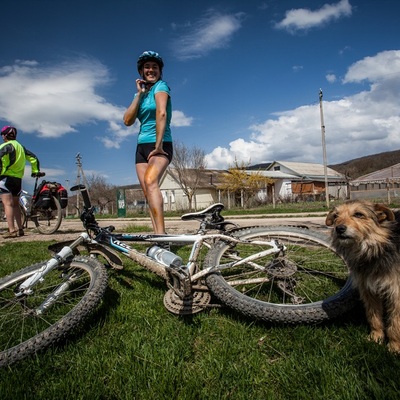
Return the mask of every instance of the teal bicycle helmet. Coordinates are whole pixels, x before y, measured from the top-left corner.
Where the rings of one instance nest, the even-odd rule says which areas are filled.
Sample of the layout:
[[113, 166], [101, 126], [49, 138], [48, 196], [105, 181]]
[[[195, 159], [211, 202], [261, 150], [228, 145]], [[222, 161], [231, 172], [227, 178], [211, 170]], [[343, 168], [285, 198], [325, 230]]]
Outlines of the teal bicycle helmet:
[[153, 51], [144, 51], [139, 57], [137, 61], [137, 68], [139, 73], [145, 63], [149, 61], [153, 61], [157, 63], [159, 66], [161, 73], [164, 65], [164, 63], [162, 59], [158, 53]]

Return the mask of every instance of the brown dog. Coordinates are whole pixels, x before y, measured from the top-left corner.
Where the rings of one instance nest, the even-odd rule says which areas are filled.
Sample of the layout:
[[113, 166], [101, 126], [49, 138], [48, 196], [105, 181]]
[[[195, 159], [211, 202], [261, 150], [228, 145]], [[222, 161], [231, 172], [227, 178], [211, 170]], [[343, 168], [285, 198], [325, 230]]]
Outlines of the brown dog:
[[332, 242], [338, 253], [343, 256], [349, 266], [354, 285], [358, 290], [366, 311], [367, 319], [371, 328], [370, 338], [376, 342], [384, 342], [386, 333], [389, 351], [400, 353], [400, 215], [381, 204], [354, 200], [335, 207], [330, 211], [326, 219], [326, 225], [334, 228], [332, 232]]

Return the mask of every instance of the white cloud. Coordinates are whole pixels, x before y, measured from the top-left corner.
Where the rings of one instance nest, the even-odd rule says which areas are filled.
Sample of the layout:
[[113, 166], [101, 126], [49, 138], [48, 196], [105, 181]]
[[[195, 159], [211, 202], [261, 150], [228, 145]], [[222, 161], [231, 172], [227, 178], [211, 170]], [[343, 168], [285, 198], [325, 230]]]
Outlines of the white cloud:
[[[106, 148], [119, 148], [126, 138], [138, 133], [138, 124], [128, 128], [123, 124], [122, 117], [126, 108], [109, 103], [105, 98], [96, 93], [100, 87], [111, 83], [110, 74], [106, 67], [98, 61], [91, 59], [78, 59], [67, 63], [49, 66], [42, 66], [36, 61], [16, 60], [15, 65], [0, 67], [0, 85], [2, 92], [0, 99], [0, 114], [5, 123], [13, 124], [26, 133], [35, 133], [44, 138], [56, 138], [71, 133], [77, 132], [82, 125], [103, 123], [107, 126], [105, 134], [97, 139], [101, 141]], [[191, 118], [187, 116], [181, 111], [175, 111], [173, 115], [175, 126], [187, 126], [191, 124]]]
[[18, 61], [13, 65], [0, 68], [0, 84], [2, 88], [2, 95], [0, 99], [0, 114], [3, 119], [17, 126], [27, 132], [37, 132], [41, 137], [50, 138], [55, 138], [78, 130], [79, 125], [98, 122], [96, 121], [114, 122], [114, 127], [121, 127], [122, 121], [123, 108], [112, 105], [96, 93], [97, 88], [110, 82], [109, 74], [105, 66], [94, 60], [80, 59], [68, 63], [51, 66], [41, 66], [37, 61]]
[[[178, 58], [183, 60], [201, 57], [216, 49], [222, 48], [228, 45], [234, 33], [240, 29], [244, 13], [222, 15], [213, 10], [209, 10], [207, 14], [196, 22], [185, 27], [186, 34], [184, 33], [177, 39], [173, 43], [172, 48]], [[173, 29], [177, 29], [176, 24]]]
[[174, 110], [172, 114], [171, 125], [173, 127], [187, 127], [192, 125], [193, 118], [185, 115], [184, 112], [178, 110]]
[[[398, 94], [400, 90], [400, 51], [388, 51], [361, 60], [350, 66], [345, 78], [344, 82], [355, 82], [366, 80], [371, 82], [369, 89], [336, 101], [323, 101], [324, 118], [328, 164], [338, 163], [362, 156], [400, 148], [400, 109], [398, 105]], [[311, 104], [277, 114], [276, 119], [269, 119], [249, 127], [250, 135], [246, 138], [242, 138], [232, 141], [227, 148], [218, 147], [206, 156], [208, 168], [226, 168], [235, 159], [253, 164], [280, 160], [323, 163], [320, 111], [319, 103]]]
[[320, 9], [313, 11], [309, 9], [302, 8], [296, 9], [292, 9], [286, 12], [285, 17], [283, 20], [276, 24], [276, 27], [280, 29], [285, 29], [293, 33], [300, 30], [307, 30], [311, 28], [321, 26], [332, 20], [338, 19], [344, 16], [350, 16], [352, 13], [352, 7], [349, 2], [349, 0], [341, 0], [335, 4], [324, 4]]
[[299, 71], [303, 69], [303, 66], [301, 65], [294, 65], [292, 68], [293, 71], [295, 72]]
[[332, 74], [330, 73], [325, 76], [328, 82], [330, 83], [334, 83], [337, 79], [335, 74]]
[[383, 51], [372, 57], [366, 57], [352, 65], [349, 69], [344, 79], [344, 83], [355, 82], [359, 82], [365, 80], [372, 82], [377, 81], [387, 80], [391, 78], [399, 79], [400, 65], [400, 50], [395, 50], [391, 51]]

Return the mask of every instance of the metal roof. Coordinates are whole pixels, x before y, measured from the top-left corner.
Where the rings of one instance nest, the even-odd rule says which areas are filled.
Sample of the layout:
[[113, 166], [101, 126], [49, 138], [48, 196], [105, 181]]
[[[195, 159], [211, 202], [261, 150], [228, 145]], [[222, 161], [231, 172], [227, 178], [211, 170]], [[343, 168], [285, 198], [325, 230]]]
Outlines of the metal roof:
[[[273, 170], [276, 165], [281, 166], [287, 169], [289, 173], [293, 173], [294, 175], [312, 178], [320, 178], [325, 176], [324, 166], [322, 164], [312, 163], [293, 162], [279, 161], [275, 161], [269, 166], [268, 170]], [[331, 168], [327, 167], [327, 174], [330, 178], [335, 177], [339, 178], [343, 178], [344, 176]]]
[[361, 176], [354, 180], [350, 181], [350, 185], [357, 186], [361, 184], [374, 183], [382, 183], [390, 181], [391, 182], [400, 182], [400, 163], [392, 166]]
[[248, 174], [259, 174], [265, 177], [268, 177], [274, 179], [298, 179], [298, 176], [296, 175], [285, 173], [281, 171], [258, 170], [246, 170], [247, 175]]

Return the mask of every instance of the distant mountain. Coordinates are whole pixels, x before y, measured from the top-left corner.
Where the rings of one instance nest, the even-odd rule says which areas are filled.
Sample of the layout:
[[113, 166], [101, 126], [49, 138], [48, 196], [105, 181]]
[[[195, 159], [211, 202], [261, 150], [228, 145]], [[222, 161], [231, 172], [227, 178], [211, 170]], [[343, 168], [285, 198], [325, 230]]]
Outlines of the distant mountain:
[[359, 158], [347, 161], [339, 164], [329, 165], [329, 167], [338, 172], [347, 175], [351, 179], [355, 179], [359, 177], [381, 169], [389, 167], [395, 164], [400, 163], [400, 150], [394, 150], [396, 151], [385, 152], [373, 155], [366, 156]]

